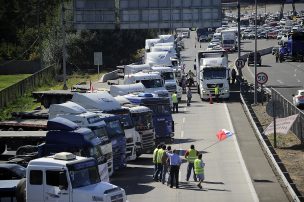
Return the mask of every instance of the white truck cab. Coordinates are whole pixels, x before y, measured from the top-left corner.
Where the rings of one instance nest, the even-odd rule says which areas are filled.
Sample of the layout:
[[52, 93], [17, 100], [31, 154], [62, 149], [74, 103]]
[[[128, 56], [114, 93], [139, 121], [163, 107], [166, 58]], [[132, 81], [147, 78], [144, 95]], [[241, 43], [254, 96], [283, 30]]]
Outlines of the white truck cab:
[[114, 97], [107, 92], [96, 92], [94, 93], [75, 93], [73, 96], [72, 101], [80, 105], [89, 111], [96, 112], [99, 116], [99, 113], [106, 113], [113, 114], [117, 115], [121, 117], [121, 121], [124, 128], [125, 135], [127, 140], [127, 161], [136, 160], [136, 151], [140, 148], [137, 148], [141, 141], [139, 133], [135, 129], [134, 125], [131, 119], [129, 112], [121, 107], [120, 103], [114, 99]]
[[111, 85], [110, 88], [110, 94], [114, 97], [121, 95], [126, 95], [132, 93], [134, 93], [145, 92], [145, 88], [143, 84], [141, 83], [134, 83], [136, 84], [120, 85]]
[[182, 97], [182, 89], [178, 84], [178, 82], [175, 76], [175, 71], [174, 69], [170, 67], [158, 66], [154, 66], [150, 68], [153, 70], [151, 71], [159, 72], [165, 83], [165, 88], [172, 94], [175, 92], [177, 92], [177, 96], [180, 101]]
[[107, 135], [106, 129], [106, 123], [102, 120], [100, 118], [97, 114], [92, 112], [88, 112], [85, 108], [73, 102], [68, 101], [68, 102], [60, 104], [52, 104], [49, 109], [49, 119], [52, 119], [56, 117], [60, 117], [65, 118], [79, 125], [77, 126], [90, 128], [95, 134], [98, 138], [99, 137], [102, 143], [101, 149], [102, 153], [105, 157], [107, 159], [107, 163], [99, 166], [100, 175], [102, 180], [108, 182], [110, 177], [113, 173], [113, 162], [112, 145]]
[[197, 74], [198, 92], [200, 95], [201, 99], [205, 100], [210, 98], [210, 96], [215, 97], [214, 92], [215, 85], [219, 85], [220, 93], [219, 98], [227, 99], [230, 97], [229, 78], [228, 58], [227, 53], [223, 50], [218, 51], [199, 51], [196, 57], [196, 67]]
[[127, 201], [125, 191], [121, 188], [109, 183], [101, 181], [98, 170], [96, 159], [76, 156], [73, 153], [62, 152], [48, 157], [40, 158], [30, 161], [27, 167], [26, 178], [26, 200], [32, 202], [73, 202], [96, 201], [112, 202], [113, 201]]

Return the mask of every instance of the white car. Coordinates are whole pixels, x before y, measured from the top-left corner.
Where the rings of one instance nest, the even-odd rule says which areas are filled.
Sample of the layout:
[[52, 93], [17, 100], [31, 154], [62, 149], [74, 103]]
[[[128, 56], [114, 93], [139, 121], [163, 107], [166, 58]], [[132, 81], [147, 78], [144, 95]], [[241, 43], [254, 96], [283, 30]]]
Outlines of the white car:
[[300, 90], [297, 90], [297, 94], [295, 95], [293, 95], [293, 104], [297, 107], [301, 109], [304, 109], [304, 89]]

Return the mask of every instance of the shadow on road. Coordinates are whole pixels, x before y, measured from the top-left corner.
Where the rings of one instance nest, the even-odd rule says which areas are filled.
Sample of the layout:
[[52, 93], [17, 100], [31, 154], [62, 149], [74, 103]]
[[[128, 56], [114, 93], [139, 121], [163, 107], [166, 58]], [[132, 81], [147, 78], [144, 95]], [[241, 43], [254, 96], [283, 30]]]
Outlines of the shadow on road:
[[209, 184], [225, 184], [222, 182], [215, 182], [209, 181], [205, 181], [202, 183]]
[[[147, 185], [150, 183], [153, 183], [152, 175], [154, 171], [154, 168], [138, 167], [132, 167], [132, 165], [131, 165], [126, 168], [121, 170], [115, 174], [115, 176], [111, 178], [111, 183], [112, 183], [125, 189], [127, 195], [142, 194], [152, 191], [155, 187], [151, 185]], [[150, 161], [151, 163], [151, 158]]]

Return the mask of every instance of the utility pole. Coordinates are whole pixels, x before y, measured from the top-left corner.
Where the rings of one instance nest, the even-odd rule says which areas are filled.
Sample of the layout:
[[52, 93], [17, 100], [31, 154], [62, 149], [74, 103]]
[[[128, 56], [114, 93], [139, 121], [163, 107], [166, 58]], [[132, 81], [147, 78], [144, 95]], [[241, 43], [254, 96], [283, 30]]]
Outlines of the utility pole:
[[257, 102], [257, 77], [256, 79], [257, 75], [257, 0], [255, 0], [255, 43], [254, 60], [254, 103], [256, 106]]
[[[237, 4], [238, 12], [237, 22], [238, 24], [238, 59], [240, 59], [241, 55], [241, 37], [240, 22], [240, 1], [238, 0]], [[242, 69], [240, 68], [238, 68], [238, 74], [241, 78], [242, 76]]]
[[66, 41], [65, 24], [65, 13], [64, 0], [61, 0], [62, 6], [62, 13], [61, 17], [62, 29], [62, 59], [63, 75], [63, 89], [66, 90], [68, 89], [66, 82]]

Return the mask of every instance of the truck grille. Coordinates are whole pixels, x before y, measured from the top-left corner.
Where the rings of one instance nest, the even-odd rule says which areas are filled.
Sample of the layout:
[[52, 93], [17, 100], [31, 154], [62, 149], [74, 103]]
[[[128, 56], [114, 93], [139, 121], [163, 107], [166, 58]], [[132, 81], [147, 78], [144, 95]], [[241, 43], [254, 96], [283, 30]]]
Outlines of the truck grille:
[[169, 92], [176, 91], [176, 85], [166, 85], [165, 87]]
[[221, 83], [217, 84], [207, 84], [207, 88], [215, 88], [216, 85], [219, 85], [219, 88], [222, 88], [223, 86], [223, 84]]
[[126, 156], [128, 157], [132, 155], [133, 143], [132, 146], [127, 146], [126, 151]]
[[147, 149], [152, 148], [155, 146], [154, 138], [154, 134], [152, 133], [148, 134], [142, 134], [142, 137], [143, 149]]

